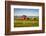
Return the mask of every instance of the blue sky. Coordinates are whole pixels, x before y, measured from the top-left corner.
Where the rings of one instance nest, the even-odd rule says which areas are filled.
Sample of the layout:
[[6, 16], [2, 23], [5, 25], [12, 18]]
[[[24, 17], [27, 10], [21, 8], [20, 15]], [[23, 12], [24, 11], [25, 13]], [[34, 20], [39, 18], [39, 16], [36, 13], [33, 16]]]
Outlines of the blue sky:
[[20, 8], [14, 8], [14, 16], [20, 16], [24, 15], [29, 16], [39, 16], [39, 9], [32, 9]]

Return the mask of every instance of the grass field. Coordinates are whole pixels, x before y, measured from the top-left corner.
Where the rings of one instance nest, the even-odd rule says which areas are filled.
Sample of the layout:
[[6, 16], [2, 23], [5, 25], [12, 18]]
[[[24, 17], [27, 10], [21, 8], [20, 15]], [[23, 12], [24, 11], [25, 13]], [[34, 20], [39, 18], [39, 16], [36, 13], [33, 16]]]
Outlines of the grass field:
[[35, 27], [39, 26], [39, 21], [37, 20], [20, 20], [14, 19], [14, 27]]

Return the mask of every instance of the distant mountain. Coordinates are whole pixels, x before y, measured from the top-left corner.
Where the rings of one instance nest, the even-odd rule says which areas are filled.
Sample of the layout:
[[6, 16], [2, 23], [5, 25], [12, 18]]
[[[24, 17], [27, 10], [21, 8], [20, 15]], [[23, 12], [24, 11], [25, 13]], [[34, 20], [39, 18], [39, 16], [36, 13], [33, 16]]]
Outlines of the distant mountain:
[[30, 18], [32, 18], [35, 17], [33, 18], [38, 17], [40, 16], [28, 16]]
[[23, 16], [15, 16], [13, 17], [19, 18], [24, 17], [28, 17], [25, 15], [21, 15]]
[[13, 16], [16, 18], [26, 17], [29, 18], [39, 18], [39, 16], [28, 16], [22, 15], [24, 16]]

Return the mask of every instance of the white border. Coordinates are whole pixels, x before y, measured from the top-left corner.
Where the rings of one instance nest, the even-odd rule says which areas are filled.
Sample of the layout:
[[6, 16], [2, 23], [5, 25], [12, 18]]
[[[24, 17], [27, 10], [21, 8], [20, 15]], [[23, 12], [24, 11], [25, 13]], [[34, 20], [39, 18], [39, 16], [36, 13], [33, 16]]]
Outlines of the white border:
[[[42, 7], [40, 6], [28, 6], [16, 5], [11, 5], [11, 30], [9, 31], [21, 31], [32, 30], [42, 30]], [[39, 9], [39, 27], [18, 27], [14, 28], [14, 8], [22, 8], [31, 9], [31, 8], [35, 9]]]

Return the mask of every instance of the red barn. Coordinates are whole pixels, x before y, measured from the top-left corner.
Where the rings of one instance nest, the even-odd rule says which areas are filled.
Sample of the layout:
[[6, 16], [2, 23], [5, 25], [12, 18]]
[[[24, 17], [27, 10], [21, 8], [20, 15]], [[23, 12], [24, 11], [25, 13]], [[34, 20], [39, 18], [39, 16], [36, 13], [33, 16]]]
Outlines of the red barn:
[[26, 18], [28, 17], [24, 15], [22, 16], [18, 19], [24, 20], [28, 19]]

